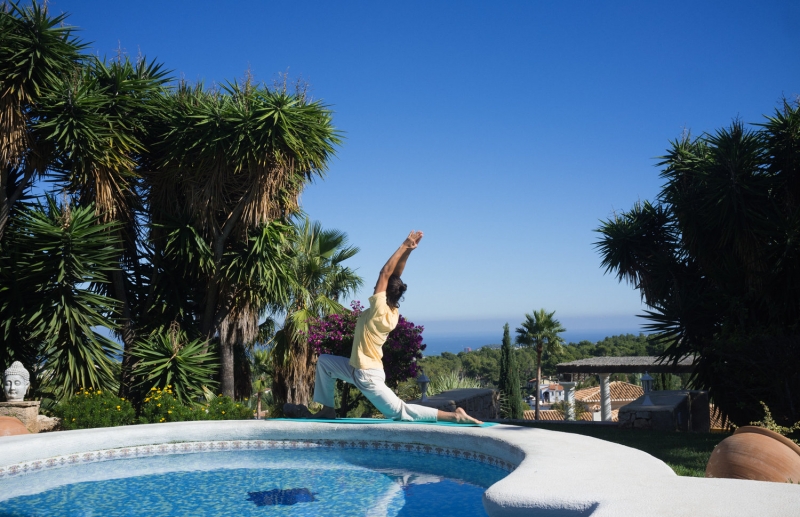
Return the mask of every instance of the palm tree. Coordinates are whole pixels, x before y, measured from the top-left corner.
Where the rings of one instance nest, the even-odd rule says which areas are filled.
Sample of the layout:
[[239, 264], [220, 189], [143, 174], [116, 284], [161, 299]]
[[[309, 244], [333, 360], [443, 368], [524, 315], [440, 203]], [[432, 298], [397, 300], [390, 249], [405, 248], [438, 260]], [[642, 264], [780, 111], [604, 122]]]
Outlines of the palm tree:
[[20, 200], [36, 174], [42, 175], [47, 173], [51, 143], [32, 134], [33, 122], [41, 116], [37, 108], [41, 97], [50, 91], [54, 83], [73, 74], [82, 58], [81, 51], [87, 46], [72, 36], [73, 28], [64, 24], [67, 15], [50, 16], [45, 5], [33, 0], [29, 7], [20, 7], [14, 3], [3, 3], [0, 9], [0, 33], [2, 37], [0, 48], [0, 237], [1, 241], [13, 207]]
[[338, 301], [340, 297], [356, 292], [362, 284], [362, 280], [350, 267], [342, 266], [343, 262], [357, 254], [360, 249], [347, 245], [346, 233], [336, 230], [323, 230], [319, 222], [312, 223], [306, 218], [296, 226], [297, 235], [293, 243], [291, 267], [295, 281], [291, 288], [283, 328], [276, 333], [272, 350], [273, 358], [273, 396], [279, 404], [285, 402], [307, 404], [311, 395], [316, 357], [306, 338], [309, 323], [312, 318], [320, 318], [333, 313], [341, 313], [346, 310]]
[[535, 405], [535, 419], [540, 420], [540, 399], [538, 388], [542, 378], [541, 369], [542, 353], [555, 354], [559, 353], [564, 342], [558, 334], [566, 330], [554, 317], [555, 311], [548, 313], [543, 308], [530, 314], [525, 313], [525, 320], [516, 330], [517, 334], [516, 343], [530, 347], [535, 347], [537, 360], [537, 389]]
[[[204, 338], [209, 341], [220, 336], [221, 379], [222, 393], [233, 397], [232, 346], [236, 343], [255, 339], [258, 315], [286, 300], [287, 280], [274, 243], [283, 234], [276, 221], [284, 221], [298, 209], [298, 196], [310, 179], [323, 174], [340, 136], [332, 125], [331, 111], [318, 101], [309, 101], [301, 94], [292, 94], [285, 90], [272, 90], [247, 80], [241, 84], [231, 83], [214, 90], [182, 83], [162, 96], [158, 119], [148, 139], [141, 166], [145, 171], [153, 241], [163, 249], [178, 228], [190, 247], [178, 250], [195, 256], [192, 273], [199, 276], [182, 284], [193, 293], [190, 311]], [[240, 269], [242, 263], [252, 269]], [[250, 273], [261, 275], [253, 280]]]

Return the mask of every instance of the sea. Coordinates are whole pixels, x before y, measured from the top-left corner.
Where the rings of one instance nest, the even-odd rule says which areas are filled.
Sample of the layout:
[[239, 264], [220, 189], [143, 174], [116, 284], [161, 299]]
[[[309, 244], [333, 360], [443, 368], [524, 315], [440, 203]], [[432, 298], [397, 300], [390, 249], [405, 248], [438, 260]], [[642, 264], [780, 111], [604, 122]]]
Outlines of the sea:
[[[423, 333], [423, 341], [427, 346], [424, 352], [424, 356], [432, 356], [439, 355], [443, 352], [449, 352], [454, 354], [467, 351], [476, 350], [484, 346], [500, 346], [502, 339], [502, 333], [493, 332], [493, 333], [478, 332], [469, 334]], [[611, 336], [626, 334], [638, 335], [640, 331], [635, 328], [622, 328], [620, 329], [606, 329], [594, 331], [585, 331], [565, 332], [560, 335], [567, 343], [576, 343], [585, 340], [595, 343]], [[515, 336], [512, 328], [512, 342]]]

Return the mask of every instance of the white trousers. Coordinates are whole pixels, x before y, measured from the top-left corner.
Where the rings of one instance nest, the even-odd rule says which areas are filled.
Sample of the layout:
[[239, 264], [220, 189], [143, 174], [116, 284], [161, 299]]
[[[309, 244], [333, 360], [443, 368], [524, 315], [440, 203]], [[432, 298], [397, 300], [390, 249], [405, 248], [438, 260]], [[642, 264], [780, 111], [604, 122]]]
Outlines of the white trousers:
[[324, 354], [319, 356], [316, 368], [316, 377], [314, 395], [314, 401], [329, 407], [334, 407], [335, 380], [340, 379], [356, 386], [377, 409], [386, 417], [394, 420], [409, 421], [436, 421], [438, 412], [436, 408], [404, 403], [385, 383], [385, 372], [380, 369], [354, 369], [349, 363], [349, 358]]

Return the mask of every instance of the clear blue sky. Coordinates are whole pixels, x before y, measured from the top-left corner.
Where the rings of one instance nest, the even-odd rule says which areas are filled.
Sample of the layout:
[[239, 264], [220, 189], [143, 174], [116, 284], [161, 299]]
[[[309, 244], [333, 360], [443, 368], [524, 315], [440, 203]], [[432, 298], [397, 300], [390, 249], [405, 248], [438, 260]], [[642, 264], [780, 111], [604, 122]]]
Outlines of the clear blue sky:
[[653, 199], [660, 187], [655, 158], [686, 128], [697, 134], [729, 124], [734, 117], [753, 123], [774, 110], [783, 96], [794, 99], [800, 92], [800, 1], [541, 1], [265, 2], [51, 0], [50, 10], [70, 12], [69, 23], [82, 28], [81, 36], [97, 53], [111, 56], [119, 46], [133, 56], [140, 53], [165, 63], [179, 77], [210, 84], [243, 77], [249, 68], [257, 79], [271, 84], [283, 71], [310, 83], [313, 97], [324, 100], [335, 112], [335, 123], [347, 136], [325, 179], [305, 189], [302, 207], [326, 227], [342, 229], [362, 251], [351, 263], [365, 279], [365, 287], [355, 298], [366, 301], [381, 265], [411, 229], [422, 229], [426, 235], [403, 275], [410, 288], [400, 310], [413, 322], [427, 326], [427, 338], [501, 335], [503, 321], [517, 327], [526, 313], [541, 307], [553, 311], [574, 338], [581, 332], [639, 332], [639, 293], [602, 272], [593, 230], [615, 210], [627, 210], [639, 199]]

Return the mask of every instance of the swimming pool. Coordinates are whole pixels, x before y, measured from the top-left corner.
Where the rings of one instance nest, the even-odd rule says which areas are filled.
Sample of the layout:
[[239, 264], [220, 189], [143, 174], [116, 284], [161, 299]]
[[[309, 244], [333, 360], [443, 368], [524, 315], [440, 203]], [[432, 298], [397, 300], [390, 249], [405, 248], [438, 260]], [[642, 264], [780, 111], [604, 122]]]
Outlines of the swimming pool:
[[[482, 497], [485, 510], [490, 517], [567, 516], [615, 517], [621, 515], [719, 516], [750, 515], [782, 517], [795, 514], [800, 505], [800, 487], [795, 485], [726, 479], [679, 478], [666, 464], [641, 451], [572, 433], [503, 425], [486, 428], [384, 423], [379, 425], [248, 420], [168, 423], [93, 429], [0, 438], [0, 500], [7, 482], [23, 472], [56, 470], [60, 462], [80, 463], [106, 459], [140, 448], [159, 454], [173, 454], [185, 448], [210, 447], [217, 451], [247, 443], [290, 441], [297, 443], [347, 444], [350, 449], [390, 447], [401, 452], [439, 451], [491, 463], [492, 459], [509, 470], [508, 474], [485, 490]], [[309, 497], [303, 492], [285, 492], [289, 497]], [[297, 508], [305, 502], [281, 508]], [[304, 487], [284, 486], [286, 490]]]
[[254, 516], [314, 516], [318, 515], [394, 517], [405, 516], [486, 516], [482, 502], [482, 492], [508, 474], [507, 470], [486, 461], [456, 457], [451, 451], [397, 450], [385, 443], [368, 446], [347, 443], [238, 441], [233, 451], [233, 443], [199, 442], [170, 448], [178, 454], [149, 447], [128, 449], [125, 459], [115, 459], [103, 453], [70, 461], [68, 456], [62, 467], [57, 459], [48, 468], [11, 475], [1, 482], [0, 516], [59, 517], [102, 515], [106, 517], [172, 516], [183, 515], [216, 517], [221, 515]]

